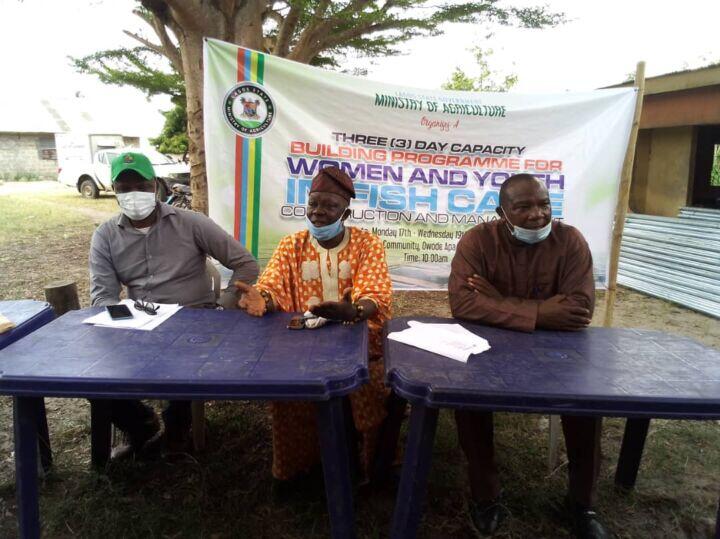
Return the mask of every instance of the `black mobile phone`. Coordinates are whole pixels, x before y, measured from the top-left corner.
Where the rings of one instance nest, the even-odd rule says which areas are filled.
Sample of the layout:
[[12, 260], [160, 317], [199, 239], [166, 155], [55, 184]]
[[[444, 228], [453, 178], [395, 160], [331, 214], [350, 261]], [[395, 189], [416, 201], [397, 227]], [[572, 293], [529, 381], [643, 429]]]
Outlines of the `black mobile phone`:
[[133, 318], [133, 314], [127, 306], [123, 304], [116, 305], [105, 306], [112, 320], [120, 320]]

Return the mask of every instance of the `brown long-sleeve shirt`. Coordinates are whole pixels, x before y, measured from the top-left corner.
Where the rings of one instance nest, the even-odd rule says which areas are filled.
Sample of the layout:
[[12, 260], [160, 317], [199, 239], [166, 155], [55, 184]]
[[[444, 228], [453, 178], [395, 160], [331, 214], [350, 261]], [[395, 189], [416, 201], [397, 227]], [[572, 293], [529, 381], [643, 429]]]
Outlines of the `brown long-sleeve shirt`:
[[[533, 245], [523, 243], [512, 237], [503, 223], [498, 220], [477, 225], [465, 233], [458, 244], [453, 260], [449, 284], [449, 295], [452, 314], [457, 318], [510, 329], [530, 332], [535, 330], [539, 303], [557, 294], [568, 296], [566, 300], [593, 311], [595, 295], [591, 253], [585, 240], [577, 229], [558, 221], [553, 221], [551, 234], [543, 241]], [[475, 292], [466, 281], [474, 273], [484, 280], [487, 289], [486, 293]]]

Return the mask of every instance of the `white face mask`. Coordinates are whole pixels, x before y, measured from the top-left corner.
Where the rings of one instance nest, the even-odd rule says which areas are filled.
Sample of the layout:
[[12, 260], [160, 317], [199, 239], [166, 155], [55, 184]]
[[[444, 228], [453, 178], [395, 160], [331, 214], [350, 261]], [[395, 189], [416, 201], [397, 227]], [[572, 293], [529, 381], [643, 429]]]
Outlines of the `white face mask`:
[[503, 208], [501, 207], [503, 213], [508, 224], [512, 225], [512, 228], [508, 227], [511, 235], [520, 241], [529, 244], [533, 244], [538, 243], [546, 239], [550, 235], [552, 224], [552, 219], [543, 227], [539, 229], [527, 229], [512, 224], [506, 214]]
[[154, 210], [156, 206], [155, 192], [130, 191], [132, 192], [120, 193], [116, 194], [117, 200], [123, 214], [133, 221], [139, 221], [144, 219], [150, 215]]

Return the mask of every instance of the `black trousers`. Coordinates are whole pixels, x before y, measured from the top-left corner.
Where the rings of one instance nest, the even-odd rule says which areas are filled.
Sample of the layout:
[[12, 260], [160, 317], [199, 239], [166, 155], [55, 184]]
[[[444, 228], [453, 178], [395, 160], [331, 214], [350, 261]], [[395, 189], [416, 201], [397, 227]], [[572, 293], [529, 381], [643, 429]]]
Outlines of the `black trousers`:
[[[127, 435], [131, 444], [139, 446], [156, 432], [157, 426], [154, 409], [139, 400], [110, 400], [110, 418], [113, 425]], [[169, 404], [162, 413], [168, 440], [182, 440], [187, 434], [191, 425], [191, 401], [169, 401]]]
[[[593, 507], [595, 500], [596, 484], [601, 462], [601, 438], [602, 418], [574, 416], [561, 416], [568, 457], [569, 493], [572, 501], [583, 507]], [[472, 497], [477, 502], [485, 502], [495, 499], [500, 493], [500, 481], [494, 451], [494, 434], [493, 413], [462, 410], [456, 410], [455, 416], [460, 444], [468, 460], [469, 475]]]
[[[155, 413], [153, 409], [139, 400], [110, 400], [110, 415], [112, 424], [127, 435], [131, 444], [139, 446], [156, 432]], [[168, 441], [183, 441], [190, 429], [192, 420], [191, 401], [179, 401], [170, 401], [162, 414]], [[216, 302], [187, 306], [188, 308], [217, 309]], [[231, 308], [238, 308], [234, 304]]]

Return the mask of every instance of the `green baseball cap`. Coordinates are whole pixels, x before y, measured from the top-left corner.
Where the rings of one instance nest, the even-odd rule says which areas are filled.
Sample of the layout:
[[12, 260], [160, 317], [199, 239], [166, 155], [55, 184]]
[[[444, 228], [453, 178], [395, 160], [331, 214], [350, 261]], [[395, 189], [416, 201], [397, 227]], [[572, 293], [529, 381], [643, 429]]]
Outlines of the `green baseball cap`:
[[138, 173], [147, 180], [155, 180], [155, 172], [149, 159], [144, 154], [135, 152], [126, 152], [120, 154], [111, 161], [111, 182], [115, 182], [119, 174], [127, 170], [132, 170]]

